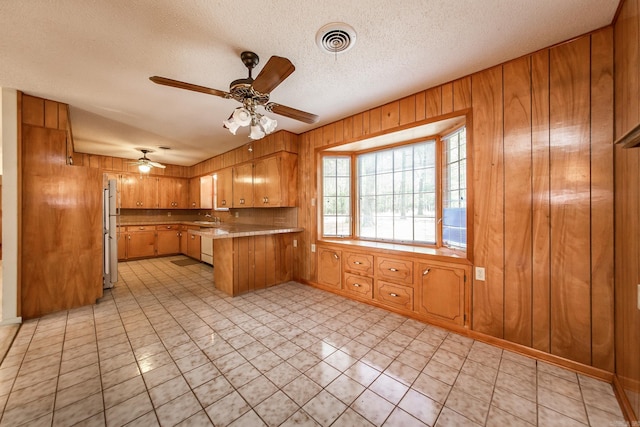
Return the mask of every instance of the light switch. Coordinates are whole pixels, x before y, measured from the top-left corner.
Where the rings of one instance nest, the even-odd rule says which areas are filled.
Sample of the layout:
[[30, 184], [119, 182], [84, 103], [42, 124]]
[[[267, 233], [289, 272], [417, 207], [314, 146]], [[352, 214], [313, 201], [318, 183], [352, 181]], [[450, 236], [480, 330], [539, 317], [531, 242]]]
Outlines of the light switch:
[[314, 253], [316, 252], [316, 246], [315, 244], [311, 244], [311, 252]]
[[294, 248], [298, 246], [298, 244], [297, 239], [294, 239], [293, 242], [293, 246]]
[[483, 267], [475, 267], [475, 280], [480, 281], [485, 281], [485, 268]]

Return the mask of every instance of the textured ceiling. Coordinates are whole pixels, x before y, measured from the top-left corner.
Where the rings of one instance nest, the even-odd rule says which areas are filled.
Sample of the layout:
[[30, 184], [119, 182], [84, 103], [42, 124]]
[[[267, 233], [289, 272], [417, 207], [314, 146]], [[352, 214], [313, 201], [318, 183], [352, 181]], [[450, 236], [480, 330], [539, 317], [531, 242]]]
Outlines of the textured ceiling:
[[[473, 0], [337, 1], [251, 0], [239, 1], [192, 0], [102, 1], [70, 0], [0, 0], [0, 86], [70, 104], [76, 151], [137, 159], [136, 147], [156, 149], [151, 160], [188, 166], [248, 142], [247, 129], [242, 128], [235, 137], [220, 125], [239, 104], [235, 101], [153, 84], [147, 77], [158, 75], [226, 91], [232, 80], [246, 77], [246, 69], [238, 57], [242, 50], [254, 50], [261, 58], [254, 77], [272, 54], [289, 58], [297, 70], [271, 94], [271, 101], [320, 115], [320, 123], [309, 125], [276, 115], [278, 128], [300, 133], [369, 108], [500, 63], [610, 24], [620, 0]], [[338, 21], [349, 23], [357, 33], [356, 46], [338, 57], [321, 51], [315, 45], [315, 32], [325, 24]], [[170, 151], [157, 150], [159, 146], [171, 147]]]

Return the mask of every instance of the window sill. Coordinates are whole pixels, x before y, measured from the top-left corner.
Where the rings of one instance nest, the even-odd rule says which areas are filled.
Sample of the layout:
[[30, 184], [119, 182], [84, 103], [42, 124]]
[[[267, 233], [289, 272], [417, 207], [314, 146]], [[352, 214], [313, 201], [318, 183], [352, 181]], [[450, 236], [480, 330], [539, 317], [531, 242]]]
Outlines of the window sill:
[[321, 242], [346, 246], [357, 248], [367, 248], [388, 251], [398, 252], [410, 255], [428, 256], [430, 258], [434, 258], [445, 259], [453, 262], [469, 264], [468, 255], [466, 251], [459, 250], [448, 248], [435, 248], [420, 246], [416, 246], [404, 244], [399, 244], [361, 240], [323, 238]]

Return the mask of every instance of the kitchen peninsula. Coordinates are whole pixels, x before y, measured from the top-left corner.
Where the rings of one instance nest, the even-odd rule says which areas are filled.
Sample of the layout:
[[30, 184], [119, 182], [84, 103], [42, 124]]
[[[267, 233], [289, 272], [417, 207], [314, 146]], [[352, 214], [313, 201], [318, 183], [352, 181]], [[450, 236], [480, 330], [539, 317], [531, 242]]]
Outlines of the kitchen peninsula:
[[220, 224], [222, 225], [194, 230], [189, 230], [189, 233], [200, 237], [213, 239], [213, 262], [214, 268], [213, 279], [215, 287], [228, 295], [233, 296], [271, 286], [292, 280], [293, 262], [293, 252], [295, 233], [303, 232], [304, 228], [254, 225], [242, 224]]

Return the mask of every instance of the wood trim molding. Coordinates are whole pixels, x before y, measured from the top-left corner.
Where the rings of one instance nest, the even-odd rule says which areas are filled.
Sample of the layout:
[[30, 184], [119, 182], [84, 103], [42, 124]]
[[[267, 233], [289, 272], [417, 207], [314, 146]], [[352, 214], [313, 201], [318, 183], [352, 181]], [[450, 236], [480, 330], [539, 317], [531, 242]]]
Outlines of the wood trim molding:
[[621, 407], [624, 416], [628, 423], [633, 426], [639, 425], [639, 422], [633, 410], [633, 408], [627, 396], [617, 375], [613, 374], [612, 383], [615, 395]]
[[621, 144], [623, 148], [634, 148], [640, 146], [640, 123], [639, 123], [615, 141], [615, 145]]

